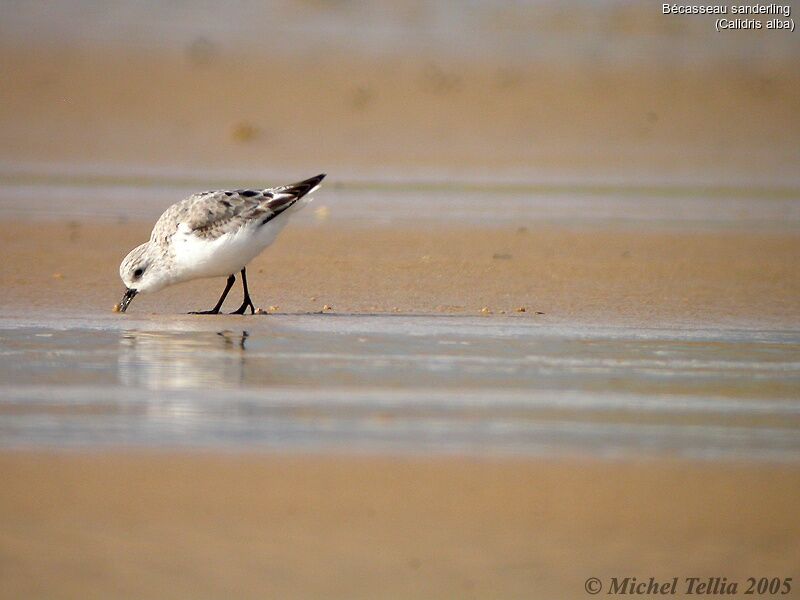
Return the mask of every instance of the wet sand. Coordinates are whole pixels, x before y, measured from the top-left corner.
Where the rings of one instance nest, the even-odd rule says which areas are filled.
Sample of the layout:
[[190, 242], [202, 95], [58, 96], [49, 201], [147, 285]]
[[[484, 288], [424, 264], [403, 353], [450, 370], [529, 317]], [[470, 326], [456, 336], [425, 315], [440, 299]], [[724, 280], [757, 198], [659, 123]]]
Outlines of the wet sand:
[[[794, 329], [800, 322], [800, 235], [784, 232], [721, 232], [643, 231], [546, 227], [530, 228], [473, 228], [456, 226], [432, 230], [406, 227], [336, 227], [291, 225], [271, 248], [255, 260], [249, 268], [251, 293], [259, 307], [289, 313], [320, 312], [326, 304], [339, 313], [481, 314], [484, 307], [493, 314], [538, 320], [544, 323], [574, 322], [644, 326], [701, 326], [719, 325]], [[128, 250], [148, 238], [151, 223], [64, 223], [0, 221], [4, 258], [0, 266], [0, 305], [6, 316], [29, 316], [38, 312], [107, 314], [123, 294], [117, 267]], [[130, 314], [176, 314], [213, 306], [224, 281], [189, 282], [134, 301]], [[228, 306], [236, 309], [240, 297], [234, 292]]]
[[216, 598], [229, 593], [241, 598], [284, 597], [367, 598], [414, 597], [439, 598], [585, 598], [584, 581], [587, 577], [634, 576], [643, 577], [723, 576], [744, 582], [748, 576], [791, 576], [800, 558], [800, 523], [795, 516], [800, 477], [796, 469], [660, 462], [634, 464], [438, 459], [311, 458], [278, 456], [149, 454], [0, 454], [0, 515], [0, 554], [4, 581], [0, 598], [89, 598], [126, 597]]
[[[0, 451], [0, 598], [215, 598], [229, 593], [242, 598], [282, 597], [585, 598], [585, 578], [719, 576], [744, 583], [749, 576], [790, 576], [800, 557], [800, 523], [795, 516], [800, 477], [795, 464], [665, 460], [596, 462], [585, 460], [430, 458], [209, 451], [131, 450], [113, 449], [46, 453], [17, 450]], [[486, 319], [524, 319], [526, 323], [572, 323], [796, 328], [800, 314], [800, 236], [784, 232], [619, 230], [554, 228], [449, 228], [425, 231], [402, 227], [341, 228], [322, 225], [291, 225], [274, 246], [251, 266], [251, 289], [260, 306], [278, 305], [280, 312], [315, 312], [326, 304], [343, 313], [479, 314], [485, 305], [493, 312]], [[116, 268], [125, 251], [147, 237], [150, 223], [7, 221], [0, 223], [4, 259], [0, 265], [0, 306], [5, 319], [49, 319], [97, 314], [110, 318], [146, 320], [157, 328], [176, 313], [213, 304], [217, 294], [205, 281], [186, 284], [149, 298], [138, 298], [129, 316], [110, 315], [121, 291]], [[220, 316], [225, 328], [254, 319]]]

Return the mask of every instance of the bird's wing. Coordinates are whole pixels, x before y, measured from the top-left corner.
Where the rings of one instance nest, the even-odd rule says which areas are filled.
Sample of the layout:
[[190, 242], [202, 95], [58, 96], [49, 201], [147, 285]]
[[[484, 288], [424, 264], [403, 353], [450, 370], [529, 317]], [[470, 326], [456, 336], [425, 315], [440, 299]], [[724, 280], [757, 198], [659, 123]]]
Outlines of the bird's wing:
[[239, 230], [245, 223], [260, 220], [263, 225], [289, 208], [304, 196], [315, 189], [325, 176], [321, 175], [304, 181], [284, 186], [258, 190], [212, 191], [195, 194], [171, 207], [158, 219], [150, 239], [164, 243], [179, 229], [205, 239], [215, 239], [227, 233]]

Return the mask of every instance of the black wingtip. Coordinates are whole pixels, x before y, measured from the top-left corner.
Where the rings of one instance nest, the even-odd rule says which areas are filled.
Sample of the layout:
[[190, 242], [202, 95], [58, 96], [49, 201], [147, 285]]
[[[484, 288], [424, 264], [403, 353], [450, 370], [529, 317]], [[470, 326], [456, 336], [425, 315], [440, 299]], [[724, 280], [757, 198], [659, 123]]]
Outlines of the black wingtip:
[[296, 200], [301, 198], [315, 189], [326, 176], [325, 172], [313, 177], [296, 183], [274, 188], [266, 191], [270, 192], [270, 197], [273, 197], [275, 194], [286, 193], [293, 195]]
[[310, 192], [319, 185], [321, 181], [325, 178], [326, 174], [323, 173], [316, 176], [281, 188], [277, 188], [278, 191], [285, 191], [294, 194], [298, 199]]

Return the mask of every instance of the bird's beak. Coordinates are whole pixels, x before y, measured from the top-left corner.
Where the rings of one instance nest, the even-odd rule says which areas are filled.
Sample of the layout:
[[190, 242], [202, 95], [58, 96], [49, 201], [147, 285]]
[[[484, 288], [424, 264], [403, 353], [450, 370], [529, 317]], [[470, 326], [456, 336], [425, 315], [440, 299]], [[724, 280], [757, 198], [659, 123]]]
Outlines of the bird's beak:
[[137, 290], [135, 289], [128, 288], [119, 304], [120, 308], [120, 312], [125, 313], [130, 303], [137, 293]]

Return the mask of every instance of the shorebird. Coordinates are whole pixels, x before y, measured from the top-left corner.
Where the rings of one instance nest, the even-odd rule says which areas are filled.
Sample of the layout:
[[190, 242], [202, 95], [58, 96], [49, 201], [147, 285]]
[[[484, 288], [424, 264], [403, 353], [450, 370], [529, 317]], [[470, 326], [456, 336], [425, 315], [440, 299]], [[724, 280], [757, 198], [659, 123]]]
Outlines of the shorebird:
[[211, 310], [197, 311], [188, 314], [218, 314], [228, 293], [234, 284], [237, 272], [241, 274], [244, 296], [242, 305], [230, 314], [244, 314], [248, 308], [255, 314], [255, 308], [248, 291], [245, 266], [272, 243], [288, 221], [289, 217], [311, 201], [308, 195], [318, 188], [326, 174], [321, 174], [294, 184], [260, 190], [244, 189], [229, 191], [211, 191], [195, 194], [169, 207], [156, 222], [149, 241], [133, 249], [121, 263], [119, 272], [126, 289], [124, 296], [115, 309], [124, 313], [137, 293], [152, 293], [170, 285], [195, 279], [227, 276], [226, 286], [216, 305]]

